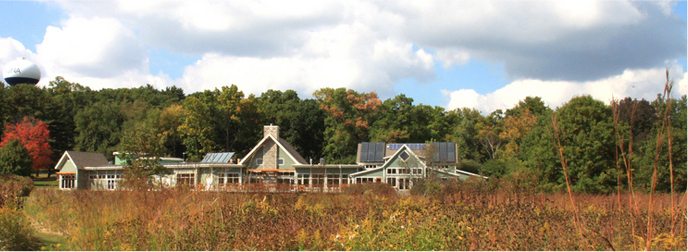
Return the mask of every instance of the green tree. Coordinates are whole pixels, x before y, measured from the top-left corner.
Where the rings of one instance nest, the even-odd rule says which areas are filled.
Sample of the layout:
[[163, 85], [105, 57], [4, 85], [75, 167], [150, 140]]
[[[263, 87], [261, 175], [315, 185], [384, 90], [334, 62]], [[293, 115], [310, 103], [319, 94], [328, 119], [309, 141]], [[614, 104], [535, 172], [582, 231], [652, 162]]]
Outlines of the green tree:
[[[612, 112], [610, 107], [588, 95], [575, 97], [558, 109], [553, 116], [557, 116], [562, 151], [567, 162], [573, 190], [580, 192], [605, 192], [613, 190], [616, 183], [616, 173], [614, 152], [615, 146], [614, 128], [612, 120]], [[541, 180], [539, 185], [547, 190], [562, 190], [566, 184], [561, 164], [557, 155], [558, 150], [553, 138], [552, 118], [540, 117], [537, 125], [524, 139], [520, 150], [526, 166], [534, 170]]]
[[451, 127], [451, 141], [456, 142], [458, 146], [458, 154], [460, 160], [471, 160], [480, 161], [487, 160], [487, 157], [482, 155], [480, 149], [482, 148], [477, 140], [478, 138], [478, 130], [475, 126], [484, 118], [477, 109], [463, 108], [449, 111], [447, 115], [447, 119], [450, 123]]
[[139, 190], [151, 188], [150, 176], [155, 175], [160, 176], [167, 173], [167, 169], [159, 163], [159, 158], [165, 154], [164, 139], [156, 131], [155, 126], [148, 122], [134, 122], [133, 126], [125, 129], [122, 134], [122, 138], [119, 146], [123, 153], [121, 158], [127, 161], [124, 167], [124, 171], [122, 185], [125, 188]]
[[215, 130], [213, 123], [213, 116], [211, 105], [194, 96], [190, 96], [185, 99], [183, 103], [183, 107], [186, 112], [186, 116], [183, 123], [179, 126], [178, 130], [181, 134], [182, 138], [182, 142], [186, 148], [188, 159], [194, 161], [200, 161], [202, 157], [205, 153], [211, 152], [217, 148], [213, 138]]
[[[70, 82], [59, 76], [49, 83], [48, 94], [52, 101], [46, 109], [48, 112], [47, 118], [44, 122], [49, 125], [50, 133], [50, 145], [54, 153], [62, 153], [65, 151], [75, 149], [75, 139], [78, 133], [74, 130], [76, 129], [75, 118], [77, 112], [82, 110], [92, 104], [96, 94], [89, 88], [76, 83]], [[57, 162], [61, 155], [53, 155], [53, 163]]]
[[124, 122], [124, 118], [121, 112], [119, 104], [113, 101], [107, 100], [105, 101], [99, 101], [77, 112], [75, 119], [76, 131], [78, 134], [75, 139], [75, 148], [80, 151], [96, 152], [105, 154], [108, 157], [112, 157], [112, 152], [116, 151], [116, 147], [119, 143], [121, 135], [121, 129]]
[[686, 162], [687, 164], [686, 153], [688, 153], [686, 140], [688, 137], [686, 133], [688, 130], [686, 126], [686, 105], [688, 101], [685, 95], [678, 99], [668, 99], [668, 104], [663, 97], [659, 96], [652, 104], [657, 112], [656, 118], [663, 118], [667, 105], [670, 107], [667, 116], [671, 123], [662, 135], [659, 136], [662, 140], [658, 151], [657, 148], [657, 138], [662, 124], [661, 120], [656, 120], [650, 133], [647, 140], [638, 144], [638, 154], [634, 156], [634, 160], [635, 180], [634, 184], [640, 189], [647, 191], [651, 188], [654, 163], [656, 153], [659, 151], [659, 156], [657, 162], [657, 185], [656, 190], [660, 192], [669, 192], [671, 189], [671, 177], [669, 163], [669, 144], [667, 131], [671, 129], [672, 144], [671, 149], [672, 155], [672, 162], [674, 173], [674, 191], [686, 191]]
[[0, 174], [13, 174], [23, 176], [30, 176], [32, 170], [33, 160], [27, 148], [26, 148], [16, 139], [12, 139], [0, 148]]
[[351, 163], [355, 162], [357, 144], [361, 142], [369, 140], [369, 128], [375, 121], [381, 102], [378, 98], [376, 93], [361, 93], [343, 88], [336, 89], [330, 88], [323, 88], [313, 93], [320, 103], [321, 108], [329, 115], [325, 120], [326, 129], [324, 134], [327, 143], [322, 153], [326, 157], [328, 162], [335, 163]]

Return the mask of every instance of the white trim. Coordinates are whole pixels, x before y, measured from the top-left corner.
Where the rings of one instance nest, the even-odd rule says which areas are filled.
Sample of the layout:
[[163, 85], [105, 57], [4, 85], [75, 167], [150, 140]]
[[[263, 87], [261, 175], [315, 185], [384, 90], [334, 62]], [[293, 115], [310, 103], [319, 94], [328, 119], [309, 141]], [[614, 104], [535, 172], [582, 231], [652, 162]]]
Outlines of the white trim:
[[[412, 151], [410, 151], [410, 148], [405, 144], [403, 144], [393, 155], [389, 156], [389, 159], [384, 163], [380, 166], [374, 169], [371, 169], [358, 172], [350, 174], [351, 177], [355, 176], [359, 174], [364, 174], [368, 172], [372, 172], [381, 169], [387, 168], [389, 164], [391, 164], [393, 157], [398, 156], [402, 150], [407, 149], [407, 153], [408, 153], [413, 156], [419, 161], [422, 166], [423, 170], [427, 168], [427, 165]], [[383, 176], [386, 175], [384, 171], [383, 172]]]
[[271, 135], [268, 135], [263, 138], [239, 163], [240, 165], [244, 165], [246, 161], [250, 159], [255, 153], [264, 143], [268, 138], [272, 139], [275, 143], [277, 145], [294, 161], [295, 165], [303, 165], [299, 160], [293, 157], [289, 151], [282, 145], [280, 143], [276, 138]]

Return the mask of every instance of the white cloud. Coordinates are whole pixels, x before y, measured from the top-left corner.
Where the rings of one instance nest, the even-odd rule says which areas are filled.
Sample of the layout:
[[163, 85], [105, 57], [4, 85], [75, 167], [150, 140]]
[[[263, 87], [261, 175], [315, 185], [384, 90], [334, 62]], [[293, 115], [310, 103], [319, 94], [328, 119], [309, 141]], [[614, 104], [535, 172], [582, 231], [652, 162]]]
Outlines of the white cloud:
[[[259, 94], [269, 89], [295, 89], [305, 97], [321, 87], [346, 87], [361, 91], [376, 91], [383, 97], [395, 95], [395, 84], [412, 77], [422, 83], [435, 79], [435, 66], [440, 64], [447, 69], [464, 67], [472, 58], [504, 65], [509, 78], [518, 80], [491, 94], [481, 95], [472, 90], [445, 91], [447, 96], [456, 96], [449, 105], [494, 103], [493, 107], [508, 107], [528, 95], [550, 96], [554, 103], [571, 98], [569, 94], [581, 90], [604, 96], [624, 89], [624, 84], [634, 82], [623, 78], [641, 80], [643, 71], [625, 69], [654, 69], [668, 60], [686, 55], [685, 22], [677, 20], [666, 3], [610, 1], [563, 2], [559, 1], [305, 1], [123, 1], [88, 2], [58, 1], [68, 17], [59, 27], [49, 26], [35, 56], [50, 76], [59, 75], [92, 87], [138, 86], [147, 83], [163, 86], [177, 84], [188, 93], [235, 83], [245, 92]], [[181, 79], [171, 80], [166, 73], [151, 74], [148, 65], [147, 47], [201, 58], [194, 64], [186, 67]]]
[[[641, 98], [651, 101], [655, 99], [657, 95], [663, 92], [664, 84], [666, 80], [664, 67], [638, 70], [627, 70], [622, 74], [594, 81], [582, 82], [560, 81], [546, 81], [531, 79], [527, 79], [515, 81], [491, 93], [483, 95], [471, 89], [465, 89], [453, 91], [443, 90], [443, 95], [450, 98], [450, 102], [446, 106], [447, 110], [466, 107], [475, 108], [483, 113], [487, 114], [499, 109], [505, 110], [513, 107], [521, 100], [528, 96], [540, 96], [546, 105], [554, 109], [560, 106], [576, 96], [589, 94], [594, 98], [608, 103], [612, 98], [621, 99], [626, 97]], [[674, 78], [676, 85], [673, 91], [676, 97], [686, 94], [686, 74], [681, 66], [673, 66], [670, 71], [670, 78]]]
[[64, 22], [63, 27], [47, 27], [43, 42], [37, 46], [37, 52], [49, 72], [70, 75], [84, 76], [98, 78], [110, 78], [134, 70], [147, 71], [147, 57], [143, 45], [139, 43], [134, 33], [125, 27], [118, 20], [106, 18], [95, 18], [89, 19], [73, 17]]

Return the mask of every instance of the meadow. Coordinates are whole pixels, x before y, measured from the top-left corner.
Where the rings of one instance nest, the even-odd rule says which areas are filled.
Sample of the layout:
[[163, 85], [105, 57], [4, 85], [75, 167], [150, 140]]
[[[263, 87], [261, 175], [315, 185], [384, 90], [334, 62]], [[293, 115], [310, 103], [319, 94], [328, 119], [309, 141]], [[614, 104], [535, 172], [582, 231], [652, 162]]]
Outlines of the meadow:
[[35, 227], [45, 232], [63, 235], [64, 245], [56, 249], [79, 250], [644, 250], [649, 243], [649, 250], [686, 250], [686, 194], [674, 195], [674, 211], [669, 194], [654, 194], [653, 207], [649, 212], [649, 194], [574, 195], [576, 206], [572, 206], [568, 195], [561, 193], [538, 193], [506, 187], [496, 187], [486, 182], [469, 181], [438, 186], [436, 190], [415, 191], [409, 195], [399, 195], [383, 184], [357, 185], [340, 194], [311, 193], [285, 194], [196, 192], [181, 188], [158, 191], [65, 191], [37, 189], [25, 200], [23, 210]]

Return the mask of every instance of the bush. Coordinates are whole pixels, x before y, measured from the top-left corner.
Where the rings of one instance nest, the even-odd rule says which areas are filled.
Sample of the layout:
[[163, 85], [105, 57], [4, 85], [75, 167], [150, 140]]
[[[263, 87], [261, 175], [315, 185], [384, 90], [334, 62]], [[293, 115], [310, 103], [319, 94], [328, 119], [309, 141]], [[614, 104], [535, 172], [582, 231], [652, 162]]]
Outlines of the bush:
[[473, 160], [462, 160], [457, 163], [457, 169], [469, 172], [476, 174], [480, 174], [481, 168], [482, 170], [483, 165], [477, 161]]
[[0, 174], [14, 174], [22, 176], [30, 176], [32, 169], [33, 161], [27, 148], [25, 148], [18, 140], [14, 139], [8, 142], [1, 147], [0, 148]]
[[17, 207], [21, 205], [22, 197], [28, 196], [34, 187], [33, 180], [28, 177], [24, 177], [11, 174], [2, 174], [0, 177], [0, 207], [7, 204], [13, 207]]
[[38, 239], [33, 236], [33, 230], [25, 215], [18, 209], [9, 206], [0, 207], [0, 250], [5, 251], [15, 251], [38, 250], [40, 247], [40, 243]]
[[396, 195], [395, 189], [388, 184], [384, 183], [360, 183], [358, 184], [352, 184], [343, 189], [343, 193], [350, 195], [360, 195], [373, 194], [383, 196], [389, 196]]

